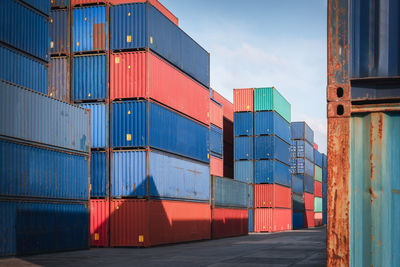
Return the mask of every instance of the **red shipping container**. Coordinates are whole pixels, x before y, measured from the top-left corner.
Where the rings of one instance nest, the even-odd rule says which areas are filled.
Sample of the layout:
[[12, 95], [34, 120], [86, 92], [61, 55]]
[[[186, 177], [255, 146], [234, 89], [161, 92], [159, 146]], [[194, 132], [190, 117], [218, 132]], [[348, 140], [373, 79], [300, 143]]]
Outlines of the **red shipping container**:
[[322, 226], [323, 224], [323, 214], [318, 212], [317, 214], [317, 212], [315, 213], [314, 214], [314, 224], [317, 228], [317, 226]]
[[90, 245], [93, 247], [108, 247], [109, 237], [108, 239], [109, 219], [109, 208], [110, 208], [108, 200], [100, 199], [91, 199], [90, 202], [90, 236], [91, 234]]
[[224, 159], [213, 156], [210, 156], [210, 175], [213, 175], [217, 176], [224, 177], [224, 175], [223, 170], [224, 172], [223, 160]]
[[304, 228], [307, 228], [314, 227], [315, 223], [314, 218], [314, 211], [306, 210], [303, 214], [303, 224]]
[[212, 93], [212, 97], [218, 102], [222, 104], [223, 108], [223, 116], [228, 120], [232, 122], [233, 122], [233, 103], [232, 103], [217, 92], [218, 91], [213, 90]]
[[221, 105], [210, 99], [210, 123], [222, 129], [223, 129], [223, 110], [222, 105]]
[[211, 236], [213, 239], [218, 238], [229, 237], [233, 236], [248, 235], [248, 209], [241, 209], [219, 208], [212, 208], [212, 219]]
[[291, 188], [275, 184], [256, 184], [254, 191], [254, 199], [256, 208], [263, 208], [261, 207], [268, 208], [291, 208], [292, 199], [291, 198]]
[[321, 197], [322, 199], [322, 183], [318, 181], [315, 180], [314, 183], [314, 195], [317, 197]]
[[268, 208], [256, 208], [254, 216], [254, 232], [277, 232], [291, 230], [292, 228], [292, 209]]
[[254, 102], [253, 95], [254, 91], [251, 87], [250, 89], [234, 89], [234, 112], [238, 112], [245, 111], [251, 112], [254, 111]]
[[304, 192], [306, 193], [303, 194], [304, 208], [306, 210], [314, 211], [314, 195], [309, 193]]
[[127, 99], [150, 98], [174, 109], [207, 125], [209, 125], [210, 120], [209, 115], [210, 105], [209, 90], [198, 83], [156, 55], [148, 51], [135, 51], [112, 54], [110, 61], [110, 94], [111, 100], [129, 98]]
[[313, 148], [316, 150], [318, 150], [318, 145], [315, 143], [314, 142]]
[[127, 199], [125, 200], [112, 200], [110, 204], [110, 246], [142, 246], [146, 247], [156, 245], [206, 239], [210, 239], [211, 235], [211, 212], [209, 203], [184, 202], [180, 201], [152, 200], [148, 200]]

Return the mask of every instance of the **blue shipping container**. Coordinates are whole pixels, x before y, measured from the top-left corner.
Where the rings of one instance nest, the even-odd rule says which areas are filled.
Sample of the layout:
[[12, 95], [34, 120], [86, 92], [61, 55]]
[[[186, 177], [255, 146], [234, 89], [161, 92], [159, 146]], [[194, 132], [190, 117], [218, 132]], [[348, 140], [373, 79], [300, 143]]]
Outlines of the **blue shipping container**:
[[94, 51], [103, 51], [108, 50], [108, 34], [107, 7], [105, 6], [94, 6], [90, 7], [74, 8], [72, 13], [73, 17], [72, 32], [73, 52]]
[[326, 212], [327, 210], [327, 198], [326, 197], [327, 196], [323, 197], [322, 201], [323, 199], [323, 212]]
[[218, 177], [214, 176], [213, 179], [213, 186], [212, 184], [213, 196], [212, 194], [213, 205], [223, 207], [238, 207], [247, 208], [248, 196], [248, 184], [243, 182], [237, 181], [230, 178]]
[[254, 232], [254, 209], [249, 209], [248, 212], [248, 220], [249, 232]]
[[206, 127], [173, 111], [153, 102], [141, 101], [125, 101], [121, 102], [114, 102], [112, 105], [112, 131], [111, 135], [113, 148], [129, 147], [151, 147], [166, 151], [183, 156], [206, 162], [209, 162], [209, 154], [208, 150], [209, 138], [209, 129]]
[[314, 178], [312, 176], [304, 175], [305, 176], [301, 176], [303, 177], [304, 187], [304, 192], [306, 192], [312, 194], [314, 193]]
[[322, 179], [324, 183], [327, 183], [327, 169], [323, 168], [322, 171]]
[[234, 159], [237, 160], [241, 160], [245, 159], [246, 160], [252, 160], [253, 158], [253, 137], [235, 137], [234, 140]]
[[211, 125], [210, 128], [210, 151], [219, 155], [222, 155], [223, 153], [223, 134], [222, 130], [218, 128]]
[[314, 163], [320, 167], [322, 168], [322, 155], [319, 151], [314, 149]]
[[72, 74], [72, 100], [76, 101], [87, 100], [104, 100], [107, 96], [107, 70], [106, 55], [89, 55], [87, 56], [74, 56], [72, 59]]
[[255, 184], [261, 184], [266, 183], [271, 184], [275, 183], [289, 187], [291, 186], [291, 180], [290, 167], [276, 160], [260, 160], [255, 162], [255, 169], [254, 174]]
[[130, 151], [115, 151], [112, 153], [111, 168], [111, 196], [115, 198], [119, 198], [124, 196], [141, 198], [146, 197], [149, 193], [152, 198], [185, 200], [204, 201], [209, 201], [210, 193], [210, 186], [209, 165], [168, 153], [154, 150], [146, 152], [145, 150], [132, 150]]
[[89, 175], [88, 157], [76, 155], [25, 145], [0, 140], [0, 195], [11, 197], [27, 197], [44, 198], [63, 199], [80, 200], [87, 201], [89, 198], [88, 191]]
[[325, 212], [327, 211], [323, 212], [323, 225], [326, 225], [327, 223], [327, 212]]
[[91, 170], [90, 168], [91, 174], [90, 178], [91, 188], [91, 197], [102, 197], [104, 198], [108, 196], [108, 181], [109, 183], [108, 175], [109, 165], [108, 156], [108, 152], [102, 151], [92, 151], [91, 154]]
[[59, 101], [38, 93], [5, 83], [0, 81], [0, 136], [4, 136], [26, 142], [32, 142], [63, 149], [72, 150], [87, 153], [89, 152], [89, 112], [82, 108]]
[[253, 114], [255, 113], [247, 112], [241, 112], [239, 113], [234, 113], [234, 136], [253, 136]]
[[26, 3], [33, 8], [43, 13], [48, 16], [50, 11], [50, 3], [48, 2], [52, 2], [55, 0], [48, 1], [50, 0], [21, 0]]
[[50, 38], [50, 54], [69, 54], [69, 47], [70, 43], [69, 38], [69, 11], [66, 9], [62, 9], [58, 10], [52, 10], [50, 13], [50, 22], [49, 26]]
[[22, 87], [28, 88], [41, 93], [46, 94], [48, 93], [48, 68], [47, 64], [45, 64], [26, 55], [6, 47], [0, 44], [0, 79]]
[[254, 183], [253, 174], [253, 169], [254, 171], [253, 165], [254, 167], [254, 162], [252, 161], [235, 161], [234, 164], [234, 179], [240, 181], [248, 183]]
[[295, 157], [300, 158], [306, 158], [312, 162], [314, 162], [314, 150], [312, 145], [305, 141], [301, 140], [296, 140], [298, 141], [293, 141], [293, 143], [295, 146]]
[[45, 16], [38, 13], [15, 0], [0, 1], [0, 41], [8, 44], [44, 61], [49, 61], [48, 50], [48, 18]]
[[322, 167], [326, 169], [327, 169], [327, 155], [326, 154], [322, 154], [323, 164], [323, 166]]
[[304, 228], [303, 223], [303, 212], [293, 212], [292, 215], [292, 225], [293, 229], [300, 229]]
[[145, 48], [150, 48], [158, 54], [207, 87], [210, 85], [210, 67], [209, 53], [205, 50], [178, 27], [153, 6], [147, 3], [138, 3], [134, 4], [127, 4], [112, 6], [110, 14], [111, 18], [111, 50], [121, 50]]
[[303, 211], [304, 209], [304, 207], [303, 194], [299, 195], [294, 193], [292, 195], [292, 210], [295, 212]]
[[90, 140], [91, 148], [108, 148], [108, 118], [109, 111], [108, 113], [109, 108], [108, 104], [102, 103], [97, 104], [81, 104], [80, 107], [90, 110]]
[[68, 61], [67, 57], [52, 57], [50, 63], [49, 89], [48, 94], [49, 96], [62, 101], [66, 102], [70, 101], [69, 93], [68, 68]]
[[72, 250], [85, 249], [89, 249], [89, 210], [88, 203], [56, 203], [38, 202], [12, 201], [0, 200], [0, 231], [2, 238], [2, 242], [0, 242], [0, 256], [10, 256], [43, 253]]
[[254, 206], [254, 184], [248, 184], [248, 204], [249, 208], [253, 208]]
[[312, 146], [314, 143], [314, 134], [313, 130], [309, 127], [307, 123], [303, 122], [292, 122], [290, 128], [291, 126], [291, 138], [295, 140], [305, 140], [309, 142]]
[[292, 192], [298, 194], [303, 194], [304, 186], [304, 185], [303, 181], [302, 176], [294, 175], [292, 175]]
[[56, 8], [64, 8], [69, 7], [70, 1], [68, 0], [52, 0], [50, 1], [51, 7]]
[[254, 127], [255, 135], [275, 135], [279, 137], [287, 143], [290, 144], [291, 140], [290, 124], [276, 112], [272, 111], [265, 111], [263, 112], [256, 112], [254, 115]]
[[301, 174], [311, 176], [313, 177], [314, 175], [314, 164], [310, 161], [308, 159], [300, 158], [295, 158], [297, 159], [292, 159], [292, 161], [295, 161], [295, 168], [294, 168], [292, 173], [295, 174]]
[[254, 141], [255, 153], [255, 160], [266, 159], [276, 159], [289, 166], [290, 164], [290, 145], [279, 138], [275, 136], [257, 136]]

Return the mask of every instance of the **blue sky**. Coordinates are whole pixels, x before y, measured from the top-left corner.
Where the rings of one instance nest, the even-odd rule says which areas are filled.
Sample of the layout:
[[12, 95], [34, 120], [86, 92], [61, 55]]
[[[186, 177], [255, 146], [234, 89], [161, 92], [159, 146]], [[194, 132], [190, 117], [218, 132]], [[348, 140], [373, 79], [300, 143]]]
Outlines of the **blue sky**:
[[211, 86], [231, 101], [233, 100], [233, 88], [241, 88], [275, 86], [292, 105], [292, 121], [307, 121], [315, 133], [315, 140], [320, 147], [320, 151], [326, 152], [326, 50], [326, 27], [327, 5], [326, 0], [254, 0], [250, 1], [228, 0], [160, 0], [165, 6], [179, 18], [180, 27], [211, 53]]

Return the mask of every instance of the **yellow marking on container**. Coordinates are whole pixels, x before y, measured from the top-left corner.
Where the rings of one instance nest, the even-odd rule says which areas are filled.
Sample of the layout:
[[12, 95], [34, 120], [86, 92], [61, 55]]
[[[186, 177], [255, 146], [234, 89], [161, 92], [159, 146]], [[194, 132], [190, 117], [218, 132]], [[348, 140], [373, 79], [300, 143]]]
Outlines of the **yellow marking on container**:
[[246, 109], [249, 110], [250, 108], [249, 104], [248, 106], [247, 104]]
[[89, 193], [91, 190], [92, 185], [90, 183], [89, 185]]
[[88, 97], [92, 96], [91, 95], [91, 93], [88, 93]]
[[208, 111], [207, 113], [207, 117], [210, 117], [210, 113]]
[[128, 16], [131, 16], [131, 13], [129, 11]]
[[248, 154], [245, 155], [248, 156]]
[[271, 154], [267, 153], [267, 157], [268, 156]]
[[132, 42], [132, 36], [131, 35], [127, 35], [127, 41], [128, 43]]
[[78, 47], [80, 44], [79, 42], [76, 43]]
[[98, 241], [99, 239], [99, 234], [97, 233], [95, 233], [94, 238], [95, 241]]
[[53, 48], [54, 46], [54, 42], [52, 40], [50, 43], [50, 48]]
[[120, 57], [115, 57], [115, 64], [119, 64], [120, 62]]
[[128, 69], [131, 69], [131, 67], [132, 66], [128, 65]]
[[267, 129], [267, 132], [269, 132], [269, 129]]
[[209, 154], [208, 152], [207, 157], [209, 160]]
[[131, 141], [132, 139], [132, 138], [131, 134], [126, 134], [126, 139], [127, 141]]
[[269, 177], [267, 177], [267, 180], [269, 180]]
[[51, 17], [49, 20], [50, 23], [53, 23], [53, 19]]
[[87, 17], [86, 18], [85, 16], [84, 21], [87, 21]]
[[151, 35], [150, 40], [150, 44], [153, 44], [153, 37]]
[[54, 94], [51, 92], [50, 95], [51, 96]]
[[131, 114], [131, 112], [132, 111], [128, 110], [128, 114]]
[[117, 211], [119, 208], [118, 204], [116, 207]]
[[138, 238], [139, 243], [140, 242], [144, 242], [144, 236], [143, 235], [139, 235]]
[[248, 130], [245, 131], [248, 132]]

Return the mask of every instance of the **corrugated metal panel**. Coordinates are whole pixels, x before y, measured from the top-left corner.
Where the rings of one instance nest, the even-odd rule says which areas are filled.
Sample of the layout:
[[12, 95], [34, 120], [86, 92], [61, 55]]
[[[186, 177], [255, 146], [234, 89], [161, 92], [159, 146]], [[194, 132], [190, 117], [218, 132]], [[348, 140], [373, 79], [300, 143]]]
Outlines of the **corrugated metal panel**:
[[210, 155], [210, 175], [220, 176], [224, 176], [224, 172], [223, 159], [215, 156]]
[[89, 245], [88, 239], [89, 233], [89, 209], [87, 204], [33, 202], [17, 201], [8, 201], [2, 200], [0, 203], [0, 210], [2, 242], [0, 242], [0, 256], [10, 256], [53, 252], [67, 250], [88, 249]]
[[248, 231], [250, 232], [254, 232], [254, 209], [249, 209], [248, 212], [248, 223], [249, 227]]
[[254, 208], [254, 184], [248, 184], [248, 207], [250, 208]]
[[[300, 158], [295, 158], [297, 159], [292, 159], [293, 162], [292, 163], [296, 165], [292, 169], [292, 170], [294, 174], [300, 174], [307, 175], [313, 177], [314, 177], [314, 164], [310, 161], [308, 159]], [[293, 164], [292, 166], [293, 167]]]
[[237, 181], [229, 178], [219, 177], [213, 176], [213, 183], [212, 187], [213, 193], [212, 199], [213, 201], [213, 205], [221, 207], [238, 207], [247, 208], [248, 188], [248, 184], [243, 182]]
[[210, 123], [222, 129], [223, 129], [223, 109], [222, 105], [217, 103], [213, 100], [211, 98], [210, 105]]
[[106, 55], [90, 55], [88, 56], [74, 56], [72, 59], [72, 100], [76, 101], [83, 100], [99, 100], [107, 98], [107, 68]]
[[252, 88], [248, 88], [250, 89], [234, 89], [233, 95], [234, 99], [234, 104], [233, 102], [234, 108], [234, 112], [242, 112], [242, 111], [246, 112], [250, 112], [254, 111], [254, 99], [253, 95], [254, 93], [254, 89]]
[[14, 47], [24, 51], [36, 57], [45, 61], [49, 60], [48, 53], [48, 18], [30, 9], [18, 2], [13, 0], [9, 0], [7, 1], [0, 1], [0, 16], [1, 20], [0, 27], [0, 40]]
[[315, 226], [314, 219], [314, 211], [310, 210], [307, 210], [304, 212], [303, 221], [304, 228], [310, 228]]
[[318, 181], [315, 180], [314, 183], [314, 195], [317, 197], [321, 197], [322, 199], [322, 183]]
[[210, 130], [210, 151], [217, 154], [222, 155], [223, 153], [223, 135], [222, 130], [216, 127], [211, 125]]
[[325, 199], [327, 195], [327, 185], [324, 181], [322, 184], [322, 194]]
[[304, 227], [303, 224], [303, 213], [301, 212], [293, 212], [292, 215], [292, 225], [293, 229], [302, 229]]
[[144, 48], [149, 48], [207, 87], [209, 87], [210, 80], [209, 65], [209, 53], [206, 51], [185, 33], [170, 21], [159, 11], [154, 7], [148, 4], [138, 4], [126, 4], [111, 7], [111, 50], [118, 50]]
[[219, 238], [230, 237], [234, 236], [247, 235], [248, 231], [248, 209], [218, 208], [212, 208], [212, 217], [211, 238]]
[[295, 211], [299, 212], [300, 211], [304, 211], [304, 205], [303, 194], [299, 195], [294, 193], [291, 197], [292, 197], [292, 210]]
[[253, 169], [254, 163], [253, 161], [235, 161], [234, 166], [234, 179], [237, 180], [249, 183], [253, 183], [253, 175], [254, 167]]
[[236, 137], [234, 140], [234, 159], [237, 160], [241, 160], [243, 159], [248, 160], [252, 160], [253, 158], [253, 137]]
[[0, 195], [18, 197], [32, 197], [81, 200], [88, 200], [89, 197], [88, 192], [88, 159], [87, 157], [63, 153], [31, 146], [22, 145], [10, 142], [0, 141]]
[[50, 9], [49, 1], [47, 0], [46, 1], [40, 0], [21, 0], [26, 3], [33, 8], [47, 15], [49, 15]]
[[264, 208], [256, 208], [255, 211], [254, 218], [255, 224], [254, 228], [255, 232], [277, 232], [291, 230], [292, 228], [292, 213], [291, 209]]
[[298, 175], [292, 175], [292, 189], [293, 193], [302, 194], [303, 194], [304, 186], [303, 177]]
[[108, 122], [109, 106], [103, 102], [98, 104], [80, 104], [81, 107], [90, 110], [90, 140], [91, 148], [108, 148]]
[[291, 125], [291, 138], [297, 140], [307, 140], [312, 146], [314, 142], [314, 133], [312, 129], [310, 128], [306, 122], [292, 122]]
[[69, 11], [66, 9], [62, 9], [60, 10], [52, 10], [50, 13], [50, 22], [49, 26], [50, 40], [50, 54], [69, 54], [70, 50], [69, 30]]
[[[44, 94], [48, 94], [48, 65], [34, 59], [16, 51], [10, 49], [0, 44], [0, 79], [17, 85], [37, 91]], [[7, 2], [6, 0], [1, 2]]]
[[286, 143], [279, 138], [275, 136], [257, 136], [254, 141], [255, 153], [255, 159], [277, 159], [286, 164], [290, 166], [290, 145]]
[[234, 113], [234, 136], [251, 136], [254, 134], [253, 125], [253, 114], [255, 113], [245, 112], [241, 112], [239, 113]]
[[326, 213], [327, 209], [327, 200], [326, 196], [324, 197], [323, 198], [323, 212]]
[[255, 166], [254, 177], [255, 183], [275, 183], [290, 187], [291, 185], [291, 180], [290, 167], [276, 160], [261, 160], [259, 161], [255, 161]]
[[91, 174], [90, 178], [91, 186], [91, 197], [107, 197], [109, 189], [109, 182], [108, 177], [109, 163], [108, 152], [102, 151], [91, 151]]
[[54, 8], [65, 8], [69, 6], [70, 2], [69, 0], [50, 0], [50, 6]]
[[315, 164], [319, 166], [321, 169], [322, 167], [322, 161], [323, 163], [322, 155], [318, 150], [314, 149], [314, 160]]
[[306, 211], [311, 210], [309, 211], [314, 211], [314, 195], [311, 193], [306, 193], [306, 191], [303, 195], [304, 204], [304, 208]]
[[286, 121], [277, 113], [269, 111], [264, 112], [256, 112], [254, 115], [254, 135], [275, 135], [279, 137], [286, 142], [289, 143], [291, 142], [290, 131], [290, 124]]
[[54, 58], [51, 58], [50, 65], [49, 89], [48, 95], [56, 99], [66, 102], [70, 102], [70, 97], [68, 67], [68, 61], [67, 57], [58, 57]]
[[327, 225], [327, 213], [325, 210], [323, 213], [323, 217], [322, 221], [323, 225]]
[[314, 197], [314, 212], [322, 212], [322, 198], [318, 197]]
[[[204, 123], [208, 125], [210, 121], [209, 112], [210, 103], [208, 89], [198, 83], [170, 64], [154, 54], [148, 51], [129, 52], [115, 53], [111, 55], [110, 64], [111, 69], [110, 76], [110, 96], [112, 100], [127, 98], [150, 98], [159, 102]], [[222, 126], [222, 114], [221, 116], [221, 128]]]
[[255, 184], [254, 199], [256, 209], [257, 208], [265, 207], [272, 208], [291, 208], [291, 189], [288, 187], [282, 186], [275, 184]]
[[293, 154], [292, 157], [303, 158], [305, 157], [306, 158], [312, 162], [314, 161], [314, 151], [312, 145], [305, 141], [299, 140], [295, 141], [292, 141], [293, 147], [291, 148], [295, 150], [294, 156]]
[[110, 204], [109, 200], [99, 199], [91, 199], [90, 202], [90, 245], [93, 247], [108, 247], [109, 238], [108, 234], [110, 214], [109, 213], [110, 208]]
[[71, 4], [72, 7], [77, 6], [82, 6], [86, 5], [95, 4], [110, 3], [111, 0], [70, 0]]
[[314, 224], [316, 227], [321, 226], [323, 225], [322, 220], [323, 222], [323, 217], [322, 219], [323, 215], [322, 212], [315, 212], [314, 215]]
[[212, 98], [218, 102], [222, 104], [223, 108], [223, 114], [224, 118], [232, 122], [233, 122], [234, 118], [233, 120], [233, 103], [232, 103], [216, 91], [214, 90], [211, 91], [212, 94]]
[[303, 177], [304, 185], [304, 191], [312, 194], [314, 193], [314, 178], [312, 176], [304, 175], [305, 176], [301, 176]]
[[72, 48], [73, 52], [92, 51], [101, 51], [108, 50], [108, 28], [107, 11], [105, 6], [91, 6], [93, 7], [74, 8], [72, 12], [73, 17], [72, 22], [72, 39], [73, 44]]
[[48, 97], [37, 93], [14, 86], [9, 85], [0, 81], [0, 135], [10, 137], [27, 141], [40, 143], [51, 146], [85, 152], [89, 152], [89, 112], [83, 109]]
[[112, 125], [112, 147], [143, 147], [148, 146], [195, 159], [200, 161], [209, 162], [208, 144], [209, 140], [209, 129], [206, 127], [175, 112], [153, 102], [139, 101], [127, 101], [123, 102], [113, 102], [113, 106], [112, 116], [113, 120]]
[[322, 154], [323, 163], [322, 166], [325, 170], [327, 167], [327, 155], [326, 154]]
[[322, 169], [316, 165], [314, 165], [314, 179], [320, 182], [322, 182]]
[[280, 114], [289, 124], [291, 121], [291, 106], [289, 102], [278, 92], [278, 90], [273, 87], [271, 88], [258, 88], [254, 89], [254, 111], [260, 111], [273, 110]]

